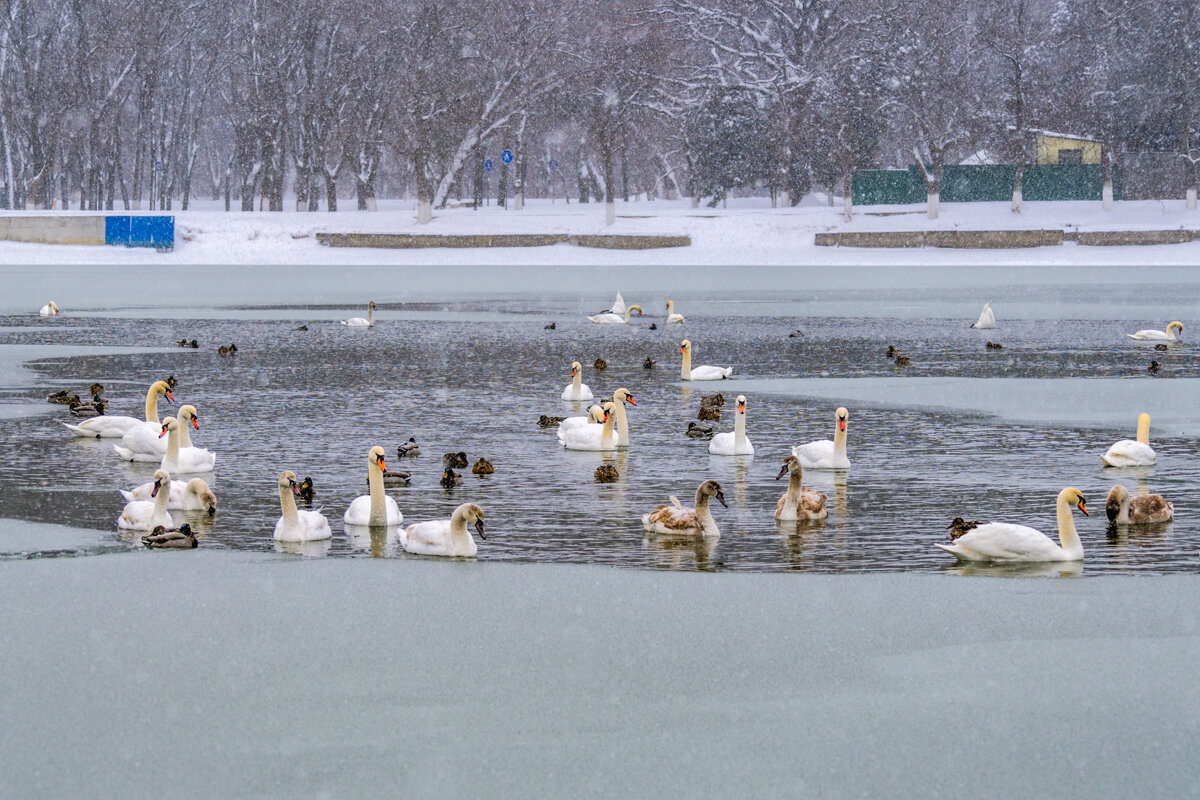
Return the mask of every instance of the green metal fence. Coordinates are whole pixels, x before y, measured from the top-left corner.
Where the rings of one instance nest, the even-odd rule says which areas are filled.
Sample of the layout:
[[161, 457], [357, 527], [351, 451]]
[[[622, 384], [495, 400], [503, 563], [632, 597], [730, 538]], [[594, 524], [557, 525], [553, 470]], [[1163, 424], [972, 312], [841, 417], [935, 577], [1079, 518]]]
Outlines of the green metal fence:
[[[1032, 165], [1025, 168], [1022, 187], [1024, 200], [1035, 201], [1100, 200], [1102, 196], [1102, 174], [1100, 165]], [[1011, 197], [1016, 169], [1015, 165], [945, 165], [940, 199], [944, 202], [1008, 201]], [[924, 203], [927, 198], [921, 169], [914, 165], [905, 170], [872, 170], [856, 171], [852, 177], [852, 203], [863, 205]], [[1122, 180], [1119, 168], [1113, 167], [1114, 199], [1120, 200], [1122, 196]]]

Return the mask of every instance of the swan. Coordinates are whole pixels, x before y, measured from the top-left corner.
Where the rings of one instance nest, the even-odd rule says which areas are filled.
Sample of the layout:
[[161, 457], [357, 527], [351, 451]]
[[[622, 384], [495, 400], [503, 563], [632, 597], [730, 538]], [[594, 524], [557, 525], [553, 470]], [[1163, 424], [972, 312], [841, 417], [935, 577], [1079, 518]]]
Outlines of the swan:
[[719, 483], [713, 480], [705, 480], [696, 490], [694, 508], [683, 507], [675, 496], [670, 497], [671, 505], [660, 505], [641, 518], [645, 531], [664, 535], [685, 536], [719, 537], [719, 531], [709, 509], [709, 497], [715, 497], [722, 506], [727, 508], [722, 489]]
[[587, 385], [581, 383], [582, 364], [575, 360], [571, 365], [572, 382], [565, 387], [561, 395], [561, 400], [570, 400], [581, 401], [593, 399], [593, 393]]
[[112, 416], [106, 415], [85, 420], [77, 425], [63, 424], [76, 436], [91, 438], [121, 438], [139, 426], [145, 425], [153, 426], [157, 429], [160, 424], [158, 412], [158, 397], [162, 394], [168, 401], [175, 402], [168, 383], [164, 381], [157, 381], [150, 386], [147, 392], [144, 411], [145, 420], [127, 416]]
[[1101, 458], [1106, 465], [1116, 467], [1143, 466], [1156, 464], [1157, 459], [1155, 451], [1149, 446], [1149, 435], [1150, 415], [1146, 413], [1141, 413], [1138, 418], [1136, 440], [1123, 439], [1115, 442]]
[[634, 304], [625, 309], [623, 317], [616, 313], [609, 312], [587, 317], [591, 322], [605, 324], [624, 324], [629, 325], [631, 315], [635, 309], [640, 317], [642, 314], [642, 308], [638, 305]]
[[376, 308], [374, 301], [369, 301], [368, 306], [368, 318], [354, 317], [347, 320], [341, 321], [342, 325], [354, 327], [374, 327], [373, 316], [373, 312]]
[[[119, 444], [114, 444], [113, 449], [124, 460], [139, 462], [161, 462], [167, 451], [168, 441], [161, 436], [162, 424], [146, 422], [124, 436]], [[181, 450], [193, 447], [190, 437], [189, 424], [197, 424], [194, 406], [186, 405], [180, 408], [177, 420], [179, 424], [179, 441]]]
[[[213, 515], [217, 509], [217, 499], [207, 483], [202, 478], [194, 478], [186, 482], [179, 480], [171, 480], [167, 489], [167, 506], [168, 510], [203, 511]], [[131, 490], [121, 490], [122, 496], [128, 501], [147, 501], [154, 497], [157, 485], [154, 481], [139, 485]]]
[[1056, 509], [1060, 546], [1040, 531], [1024, 525], [993, 522], [980, 525], [960, 536], [950, 544], [935, 543], [937, 547], [953, 554], [963, 561], [1042, 562], [1051, 561], [1078, 561], [1083, 559], [1083, 550], [1071, 513], [1071, 505], [1076, 506], [1084, 515], [1088, 516], [1085, 499], [1078, 489], [1067, 487], [1057, 495]]
[[[1133, 334], [1126, 334], [1130, 339], [1141, 341], [1169, 341], [1182, 340], [1183, 328], [1183, 324], [1178, 321], [1172, 321], [1166, 327], [1165, 331], [1161, 331], [1152, 329], [1146, 329], [1140, 330]], [[1174, 332], [1176, 329], [1179, 333], [1177, 338]]]
[[619, 315], [624, 314], [626, 310], [626, 304], [620, 291], [618, 291], [614, 302], [607, 312]]
[[615, 419], [614, 404], [611, 400], [603, 405], [604, 416], [602, 424], [592, 424], [579, 426], [563, 431], [560, 426], [559, 437], [560, 443], [568, 450], [601, 451], [615, 450], [617, 446], [613, 431]]
[[147, 547], [153, 549], [159, 548], [166, 549], [194, 549], [198, 547], [198, 541], [189, 524], [185, 522], [177, 531], [171, 530], [163, 530], [156, 526], [151, 535], [142, 537], [141, 541]]
[[[180, 448], [180, 420], [175, 418], [167, 418], [162, 427], [162, 435], [168, 436], [167, 454], [163, 457], [160, 467], [174, 473], [202, 473], [211, 471], [215, 463], [215, 454], [206, 449], [194, 447]], [[194, 407], [184, 406], [180, 411], [180, 418], [185, 417], [185, 408], [191, 412], [186, 416], [198, 430], [199, 424]]]
[[991, 302], [986, 302], [977, 321], [969, 327], [979, 329], [993, 329], [996, 327], [994, 314], [991, 308]]
[[629, 448], [629, 435], [627, 418], [624, 405], [625, 401], [634, 406], [638, 406], [632, 395], [627, 389], [622, 387], [617, 389], [613, 394], [612, 401], [614, 405], [615, 425], [617, 436], [616, 446], [620, 449]]
[[55, 302], [51, 300], [39, 310], [39, 316], [57, 316], [60, 312], [59, 308]]
[[800, 462], [803, 468], [822, 470], [849, 470], [850, 463], [846, 454], [846, 447], [848, 412], [844, 407], [839, 407], [835, 413], [835, 435], [833, 441], [825, 440], [810, 442], [793, 448], [792, 453]]
[[417, 523], [398, 530], [398, 539], [403, 549], [408, 552], [421, 555], [455, 557], [474, 557], [477, 553], [477, 546], [467, 527], [467, 522], [472, 522], [477, 533], [484, 539], [484, 510], [474, 503], [464, 503], [457, 507], [449, 520], [434, 520]]
[[558, 436], [561, 441], [565, 432], [575, 428], [584, 426], [590, 424], [602, 424], [604, 416], [603, 409], [598, 405], [593, 405], [589, 407], [587, 416], [576, 416], [563, 419], [557, 425]]
[[790, 472], [789, 484], [786, 492], [778, 500], [774, 516], [776, 520], [786, 521], [805, 520], [818, 520], [827, 518], [826, 496], [814, 490], [804, 488], [802, 484], [802, 465], [794, 455], [789, 455], [784, 459], [782, 468], [776, 477], [777, 481]]
[[737, 398], [737, 409], [735, 419], [734, 431], [716, 434], [710, 442], [708, 450], [710, 454], [731, 456], [736, 455], [754, 455], [754, 447], [745, 432], [745, 420], [746, 398], [740, 394]]
[[273, 539], [284, 542], [303, 542], [327, 539], [331, 538], [332, 533], [327, 519], [319, 511], [299, 510], [296, 505], [294, 496], [298, 491], [295, 472], [289, 470], [281, 473], [278, 480], [278, 484], [282, 513], [275, 526]]
[[117, 521], [118, 528], [126, 530], [153, 530], [156, 526], [173, 527], [173, 522], [168, 510], [168, 485], [170, 481], [170, 474], [162, 469], [155, 471], [151, 494], [153, 501], [137, 500], [127, 503]]
[[368, 454], [368, 474], [369, 494], [357, 497], [350, 504], [343, 517], [343, 522], [348, 525], [371, 526], [392, 526], [402, 524], [403, 517], [395, 500], [384, 493], [383, 470], [386, 469], [383, 448], [379, 446], [372, 446]]
[[1111, 524], [1128, 525], [1168, 522], [1173, 519], [1173, 504], [1161, 495], [1155, 494], [1132, 497], [1125, 487], [1118, 484], [1111, 489], [1106, 502], [1106, 514]]
[[681, 380], [688, 381], [695, 381], [718, 380], [728, 378], [732, 375], [732, 367], [720, 367], [705, 365], [691, 369], [691, 342], [686, 339], [681, 342], [682, 367], [681, 372]]
[[674, 312], [674, 304], [673, 300], [667, 300], [666, 304], [667, 316], [667, 322], [668, 324], [685, 322], [685, 318], [681, 315]]

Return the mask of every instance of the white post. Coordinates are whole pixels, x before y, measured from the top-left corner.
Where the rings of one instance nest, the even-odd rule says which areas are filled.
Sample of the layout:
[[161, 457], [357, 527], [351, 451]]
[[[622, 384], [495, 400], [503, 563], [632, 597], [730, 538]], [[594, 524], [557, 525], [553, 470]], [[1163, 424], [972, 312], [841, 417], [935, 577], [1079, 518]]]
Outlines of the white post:
[[939, 198], [940, 192], [936, 191], [928, 192], [928, 218], [932, 220], [938, 218], [939, 206]]
[[1113, 186], [1111, 180], [1106, 180], [1103, 186], [1102, 195], [1102, 206], [1104, 211], [1111, 211], [1114, 205], [1113, 198]]
[[1023, 210], [1023, 192], [1019, 189], [1015, 189], [1012, 196], [1012, 211], [1015, 213], [1021, 213]]
[[615, 222], [615, 204], [611, 198], [611, 197], [605, 201], [605, 212], [606, 226], [612, 226]]
[[417, 210], [417, 220], [418, 224], [428, 224], [432, 219], [432, 205], [429, 201], [419, 200]]
[[1186, 194], [1186, 208], [1190, 210], [1195, 210], [1197, 207], [1197, 192], [1195, 187], [1188, 187]]

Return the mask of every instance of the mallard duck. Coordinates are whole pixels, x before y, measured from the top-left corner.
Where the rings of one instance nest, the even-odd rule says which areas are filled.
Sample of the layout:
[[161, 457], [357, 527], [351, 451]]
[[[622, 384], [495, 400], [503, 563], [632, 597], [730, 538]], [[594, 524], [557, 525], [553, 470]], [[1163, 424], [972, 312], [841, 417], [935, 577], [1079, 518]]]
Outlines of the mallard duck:
[[489, 475], [494, 473], [494, 468], [491, 462], [480, 456], [479, 460], [471, 467], [472, 473], [478, 475]]
[[898, 367], [906, 367], [910, 365], [911, 361], [910, 357], [902, 355], [897, 354], [895, 360], [895, 365]]
[[238, 353], [238, 346], [234, 343], [229, 344], [229, 351], [231, 355]]
[[788, 338], [800, 338], [804, 336], [803, 332], [799, 328], [788, 335]]
[[1148, 368], [1148, 372], [1152, 374], [1156, 374], [1160, 371], [1161, 367], [1160, 363], [1156, 360], [1152, 360]]
[[643, 367], [648, 370], [653, 369], [656, 363], [651, 357], [647, 357], [643, 363]]
[[419, 444], [415, 442], [415, 437], [410, 437], [408, 441], [401, 443], [397, 448], [397, 453], [398, 457], [413, 457], [420, 454], [420, 449]]
[[447, 489], [464, 484], [462, 476], [454, 471], [454, 469], [448, 466], [444, 471], [439, 483]]
[[616, 467], [611, 464], [601, 464], [594, 472], [594, 479], [598, 482], [613, 482], [619, 478], [620, 474]]
[[648, 328], [650, 330], [657, 330], [657, 326], [656, 323], [651, 323]]
[[893, 345], [889, 345], [886, 352], [887, 359], [894, 359], [897, 353], [896, 349]]
[[541, 415], [537, 422], [538, 426], [544, 428], [555, 427], [561, 423], [567, 417], [559, 416]]
[[382, 472], [383, 485], [386, 487], [409, 486], [411, 481], [411, 473], [399, 470], [389, 470], [385, 468]]
[[544, 330], [556, 330], [556, 323], [553, 322], [549, 324], [544, 326]]
[[304, 502], [311, 505], [315, 497], [315, 489], [311, 477], [306, 476], [297, 486], [297, 496]]
[[956, 517], [947, 528], [950, 532], [951, 542], [957, 539], [981, 524], [979, 521], [966, 522], [962, 517]]
[[714, 430], [712, 426], [703, 426], [694, 421], [690, 421], [684, 434], [691, 438], [702, 439], [711, 439], [714, 434]]
[[223, 345], [218, 347], [218, 355], [224, 357], [228, 356], [230, 353], [229, 348]]
[[54, 404], [73, 405], [79, 404], [80, 400], [79, 396], [67, 389], [52, 393], [46, 397], [48, 403]]
[[158, 548], [193, 549], [198, 547], [198, 541], [189, 524], [185, 523], [176, 531], [166, 530], [162, 525], [154, 528], [150, 535], [142, 537], [141, 541], [147, 548]]
[[177, 381], [172, 374], [165, 381], [169, 389], [173, 389], [177, 386]]
[[296, 328], [294, 329], [297, 331], [308, 331], [309, 329], [307, 325], [306, 324], [302, 324]]
[[709, 421], [721, 421], [721, 409], [717, 407], [700, 406], [697, 419]]
[[103, 395], [105, 390], [103, 385], [95, 382], [89, 386], [88, 391], [93, 397]]
[[82, 402], [76, 403], [70, 406], [69, 410], [72, 415], [78, 418], [90, 418], [103, 415], [106, 409], [106, 403], [100, 396], [96, 395], [92, 401], [84, 403]]
[[1003, 349], [1003, 345], [997, 342], [987, 341], [986, 344], [986, 349], [991, 350], [999, 350]]
[[725, 399], [722, 393], [716, 393], [712, 394], [706, 394], [701, 396], [701, 406], [717, 407], [725, 405]]
[[597, 358], [594, 362], [593, 367], [597, 370], [602, 370], [606, 369], [608, 365], [607, 361], [602, 358]]
[[190, 346], [188, 339], [181, 339], [175, 344], [179, 347], [185, 348]]
[[1163, 343], [1159, 343], [1154, 345], [1154, 349], [1157, 351], [1167, 351], [1170, 349], [1169, 345]]
[[470, 465], [465, 452], [461, 451], [456, 453], [452, 452], [444, 454], [443, 459], [444, 466], [455, 468], [465, 468]]

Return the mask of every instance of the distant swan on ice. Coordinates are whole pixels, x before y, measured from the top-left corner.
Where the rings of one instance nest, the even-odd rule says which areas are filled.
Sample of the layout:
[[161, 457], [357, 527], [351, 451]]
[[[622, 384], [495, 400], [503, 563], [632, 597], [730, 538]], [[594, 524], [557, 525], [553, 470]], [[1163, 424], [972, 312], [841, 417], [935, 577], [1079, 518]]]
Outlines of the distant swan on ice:
[[979, 329], [993, 329], [996, 327], [994, 315], [991, 306], [991, 302], [987, 302], [983, 308], [977, 321], [969, 327]]

